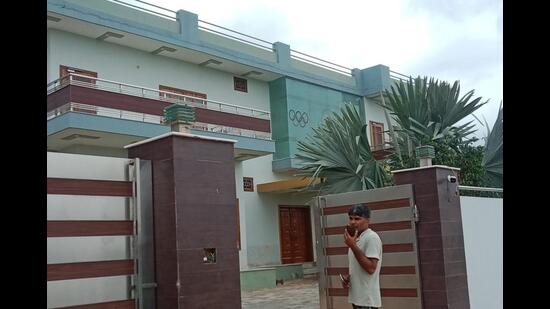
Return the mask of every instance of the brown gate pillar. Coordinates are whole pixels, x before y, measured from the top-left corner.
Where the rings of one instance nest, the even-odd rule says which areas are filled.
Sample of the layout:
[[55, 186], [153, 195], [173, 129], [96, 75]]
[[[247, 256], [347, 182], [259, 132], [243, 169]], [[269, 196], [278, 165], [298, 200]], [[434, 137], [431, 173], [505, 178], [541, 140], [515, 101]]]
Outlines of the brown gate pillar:
[[128, 157], [150, 160], [152, 167], [152, 180], [155, 262], [156, 298], [156, 309], [193, 308], [241, 308], [240, 287], [239, 258], [237, 245], [238, 231], [235, 223], [237, 217], [233, 141], [221, 139], [202, 137], [186, 133], [172, 132], [128, 146]]
[[413, 184], [415, 199], [419, 220], [417, 224], [417, 229], [419, 260], [423, 305], [423, 309], [470, 309], [463, 234], [457, 176], [459, 169], [442, 166], [427, 166], [413, 169], [394, 171], [395, 185], [408, 184]]

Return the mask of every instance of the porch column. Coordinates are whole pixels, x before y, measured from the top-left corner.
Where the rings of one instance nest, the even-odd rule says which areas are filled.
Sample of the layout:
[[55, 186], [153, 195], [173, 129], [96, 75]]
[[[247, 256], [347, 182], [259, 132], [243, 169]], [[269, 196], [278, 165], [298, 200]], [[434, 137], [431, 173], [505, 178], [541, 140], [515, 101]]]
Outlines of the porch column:
[[236, 197], [234, 166], [234, 140], [211, 138], [178, 132], [171, 132], [166, 134], [127, 146], [129, 158], [138, 158], [151, 161], [152, 171], [154, 237], [155, 256], [156, 309], [193, 308], [241, 308], [239, 260], [237, 244], [238, 239]]
[[413, 184], [414, 188], [415, 201], [418, 212], [419, 220], [417, 224], [417, 230], [419, 258], [419, 265], [421, 281], [423, 309], [470, 309], [463, 234], [457, 178], [459, 169], [436, 165], [397, 171], [393, 172], [396, 185]]

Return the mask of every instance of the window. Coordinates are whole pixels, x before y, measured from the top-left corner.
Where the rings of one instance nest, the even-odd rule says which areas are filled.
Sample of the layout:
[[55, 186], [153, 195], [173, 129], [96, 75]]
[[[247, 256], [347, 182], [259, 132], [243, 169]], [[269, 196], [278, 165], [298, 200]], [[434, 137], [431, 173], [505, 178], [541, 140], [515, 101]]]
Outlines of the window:
[[[207, 100], [200, 100], [203, 99], [207, 99], [207, 94], [167, 86], [159, 85], [159, 90], [172, 93], [174, 94], [160, 93], [160, 97], [168, 99], [181, 100], [181, 103], [185, 103], [193, 107], [206, 108], [207, 104]], [[202, 130], [207, 131], [208, 129], [207, 124], [199, 123], [194, 123], [192, 127], [194, 129]], [[182, 95], [189, 96], [195, 98], [190, 98], [178, 96], [178, 95]]]
[[384, 125], [385, 124], [376, 122], [370, 121], [371, 141], [371, 150], [383, 150], [385, 142], [384, 137]]
[[[75, 74], [92, 77], [97, 78], [97, 72], [89, 71], [63, 65], [60, 65], [60, 78], [61, 78], [70, 74], [69, 73]], [[96, 80], [94, 79], [85, 78], [83, 77], [73, 76], [72, 80], [96, 85]], [[62, 85], [65, 85], [70, 80], [66, 79], [61, 81]]]
[[243, 177], [243, 187], [244, 191], [250, 192], [254, 192], [254, 188], [253, 179], [252, 177]]
[[247, 92], [247, 80], [242, 78], [236, 77], [234, 77], [234, 90], [243, 92]]

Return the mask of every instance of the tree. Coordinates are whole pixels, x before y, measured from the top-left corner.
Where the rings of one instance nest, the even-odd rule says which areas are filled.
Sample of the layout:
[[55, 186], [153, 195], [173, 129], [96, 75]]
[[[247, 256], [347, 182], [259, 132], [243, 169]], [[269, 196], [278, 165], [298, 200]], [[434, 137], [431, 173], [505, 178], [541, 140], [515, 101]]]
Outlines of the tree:
[[390, 179], [382, 163], [373, 158], [367, 136], [367, 125], [362, 120], [356, 108], [349, 103], [340, 109], [340, 114], [334, 113], [323, 121], [317, 128], [313, 128], [313, 134], [306, 136], [303, 141], [298, 141], [297, 146], [299, 152], [296, 156], [302, 161], [298, 176], [304, 176], [311, 177], [310, 188], [316, 179], [320, 177], [323, 181], [315, 187], [327, 194], [371, 189], [388, 185]]

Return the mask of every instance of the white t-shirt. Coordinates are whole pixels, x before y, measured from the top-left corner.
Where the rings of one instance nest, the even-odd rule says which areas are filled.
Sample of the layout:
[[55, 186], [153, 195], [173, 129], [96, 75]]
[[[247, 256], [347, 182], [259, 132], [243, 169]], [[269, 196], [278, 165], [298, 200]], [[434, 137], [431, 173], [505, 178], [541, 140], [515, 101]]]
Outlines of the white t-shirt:
[[381, 298], [379, 281], [379, 277], [382, 261], [382, 243], [380, 238], [377, 233], [373, 231], [369, 228], [361, 233], [357, 240], [357, 244], [366, 257], [371, 258], [377, 258], [378, 260], [375, 272], [371, 274], [364, 270], [358, 262], [352, 250], [348, 248], [348, 255], [350, 279], [351, 285], [349, 289], [348, 302], [360, 306], [366, 306], [381, 307]]

